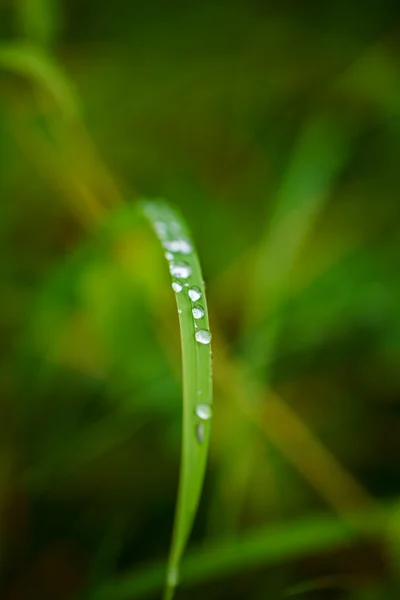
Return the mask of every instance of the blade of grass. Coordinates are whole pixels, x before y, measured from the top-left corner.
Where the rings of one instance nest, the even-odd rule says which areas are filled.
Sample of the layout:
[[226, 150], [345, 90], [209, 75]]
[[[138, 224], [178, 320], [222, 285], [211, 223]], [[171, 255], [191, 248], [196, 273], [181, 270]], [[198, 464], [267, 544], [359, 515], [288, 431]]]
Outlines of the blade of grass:
[[256, 321], [260, 315], [260, 310], [265, 311], [265, 307], [274, 308], [285, 292], [284, 287], [297, 255], [315, 222], [317, 216], [327, 200], [334, 178], [343, 166], [348, 155], [349, 147], [348, 136], [331, 120], [318, 116], [311, 119], [306, 123], [297, 141], [291, 161], [284, 176], [266, 232], [259, 248], [256, 264], [254, 291], [252, 295], [251, 315]]
[[[121, 203], [121, 196], [117, 186], [107, 168], [104, 164], [88, 132], [82, 119], [79, 100], [73, 85], [59, 63], [41, 47], [30, 42], [0, 43], [0, 68], [26, 78], [31, 81], [35, 94], [34, 112], [39, 109], [44, 119], [48, 135], [44, 136], [29, 123], [20, 124], [22, 131], [18, 130], [18, 118], [14, 109], [11, 129], [23, 149], [29, 153], [31, 159], [57, 190], [67, 197], [77, 217], [87, 228], [96, 223], [103, 217], [104, 207]], [[47, 97], [51, 98], [52, 102], [47, 103]]]
[[[187, 587], [231, 574], [240, 569], [255, 568], [274, 564], [310, 554], [354, 543], [359, 539], [369, 539], [384, 534], [396, 507], [396, 503], [381, 506], [376, 510], [368, 510], [354, 514], [353, 522], [357, 524], [356, 530], [337, 517], [322, 515], [304, 518], [293, 522], [280, 525], [269, 525], [263, 529], [255, 531], [205, 547], [191, 550], [182, 561], [181, 581]], [[133, 598], [146, 598], [162, 588], [164, 569], [163, 564], [156, 564], [149, 567], [101, 585], [91, 593], [91, 600], [129, 600]], [[364, 531], [364, 536], [360, 538], [358, 531]]]
[[251, 377], [246, 369], [229, 355], [225, 345], [221, 341], [217, 330], [215, 336], [218, 358], [216, 365], [216, 384], [237, 403], [244, 417], [265, 435], [305, 478], [331, 507], [353, 526], [352, 515], [355, 507], [363, 508], [372, 507], [376, 504], [375, 500], [322, 443], [315, 437], [310, 429], [280, 397], [270, 389], [263, 388], [259, 382]]
[[55, 151], [54, 146], [47, 141], [40, 133], [14, 119], [10, 119], [8, 126], [9, 130], [25, 155], [54, 191], [58, 194], [77, 220], [85, 230], [90, 230], [104, 218], [104, 208], [99, 203], [86, 181], [60, 159], [59, 153]]
[[83, 589], [72, 600], [90, 600], [92, 587], [97, 586], [104, 577], [104, 573], [111, 573], [118, 559], [123, 543], [127, 520], [127, 516], [121, 508], [113, 518], [105, 535], [98, 549], [97, 554], [92, 562], [86, 584]]
[[26, 77], [41, 89], [46, 91], [63, 113], [66, 118], [74, 120], [79, 114], [78, 100], [71, 84], [59, 65], [46, 53], [40, 48], [29, 42], [0, 43], [0, 68]]
[[16, 6], [16, 18], [18, 30], [23, 37], [44, 47], [51, 46], [57, 36], [60, 27], [61, 15], [61, 9], [59, 0], [18, 0]]
[[[300, 134], [292, 158], [277, 196], [276, 204], [265, 235], [256, 256], [253, 291], [249, 296], [247, 324], [252, 330], [264, 319], [268, 319], [268, 327], [259, 343], [252, 343], [245, 347], [249, 361], [254, 364], [263, 356], [265, 365], [271, 361], [282, 326], [282, 320], [275, 318], [269, 319], [285, 299], [290, 275], [298, 255], [309, 235], [322, 209], [329, 197], [333, 181], [344, 165], [349, 151], [349, 137], [330, 120], [317, 115], [308, 121]], [[264, 377], [269, 381], [270, 373], [265, 368]]]
[[164, 596], [165, 600], [171, 600], [178, 581], [180, 563], [193, 523], [202, 489], [208, 450], [212, 409], [212, 380], [209, 324], [204, 285], [199, 261], [191, 241], [187, 228], [179, 214], [163, 203], [156, 203], [144, 201], [141, 205], [144, 212], [165, 250], [171, 274], [174, 278], [172, 285], [175, 292], [179, 316], [181, 337], [183, 384], [183, 418], [180, 475], [177, 504], [168, 564]]

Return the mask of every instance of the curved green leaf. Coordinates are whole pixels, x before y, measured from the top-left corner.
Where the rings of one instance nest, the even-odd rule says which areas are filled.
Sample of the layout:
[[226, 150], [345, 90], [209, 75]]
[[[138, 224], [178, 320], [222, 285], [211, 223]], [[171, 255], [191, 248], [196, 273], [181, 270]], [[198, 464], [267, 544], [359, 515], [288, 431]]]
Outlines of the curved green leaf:
[[52, 98], [58, 107], [62, 110], [66, 117], [74, 119], [79, 114], [78, 103], [76, 96], [69, 81], [58, 64], [38, 46], [28, 42], [17, 42], [13, 43], [6, 43], [0, 44], [0, 69], [6, 70], [28, 78], [41, 89], [45, 90]]
[[210, 430], [209, 424], [212, 411], [212, 377], [211, 364], [210, 335], [204, 284], [199, 261], [186, 227], [180, 215], [163, 203], [143, 202], [142, 207], [165, 250], [170, 272], [173, 278], [172, 286], [175, 292], [180, 323], [182, 354], [183, 388], [183, 415], [182, 446], [179, 487], [174, 526], [167, 572], [165, 599], [170, 600], [178, 581], [180, 563], [194, 520], [202, 488], [206, 464]]

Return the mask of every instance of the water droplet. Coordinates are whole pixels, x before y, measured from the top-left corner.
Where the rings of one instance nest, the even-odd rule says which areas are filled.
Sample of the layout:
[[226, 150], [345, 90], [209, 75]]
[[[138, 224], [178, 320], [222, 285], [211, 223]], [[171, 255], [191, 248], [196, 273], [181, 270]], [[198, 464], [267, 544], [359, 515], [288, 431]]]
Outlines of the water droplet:
[[184, 262], [171, 262], [170, 265], [170, 271], [171, 275], [180, 279], [186, 279], [191, 275], [192, 271], [190, 265]]
[[164, 246], [167, 250], [174, 253], [189, 254], [192, 252], [192, 246], [187, 240], [183, 239], [178, 239], [170, 241], [165, 241]]
[[167, 252], [165, 253], [165, 257], [168, 261], [172, 261], [174, 257], [174, 256], [171, 252]]
[[193, 316], [195, 319], [199, 319], [203, 317], [204, 315], [204, 310], [202, 306], [198, 305], [197, 305], [192, 308], [192, 312]]
[[161, 221], [158, 221], [154, 223], [154, 227], [158, 235], [162, 237], [166, 234], [167, 230], [167, 224]]
[[211, 342], [212, 336], [210, 331], [205, 329], [200, 329], [195, 332], [195, 337], [196, 341], [202, 344], [208, 344]]
[[202, 294], [201, 290], [197, 287], [194, 286], [189, 289], [188, 294], [191, 300], [194, 302], [198, 301], [201, 298]]
[[197, 416], [202, 420], [209, 420], [212, 416], [213, 411], [212, 410], [212, 406], [209, 404], [197, 404], [196, 407], [195, 411]]
[[172, 284], [172, 288], [176, 293], [180, 293], [181, 292], [183, 288], [181, 284], [182, 283], [176, 282], [178, 281], [173, 281]]
[[198, 443], [202, 444], [204, 442], [205, 432], [204, 424], [200, 423], [196, 425], [196, 436]]
[[179, 579], [179, 574], [178, 569], [174, 568], [173, 568], [168, 571], [167, 578], [167, 583], [170, 588], [174, 588], [177, 587]]
[[181, 309], [177, 309], [179, 310], [177, 311], [180, 316], [182, 314], [182, 310]]

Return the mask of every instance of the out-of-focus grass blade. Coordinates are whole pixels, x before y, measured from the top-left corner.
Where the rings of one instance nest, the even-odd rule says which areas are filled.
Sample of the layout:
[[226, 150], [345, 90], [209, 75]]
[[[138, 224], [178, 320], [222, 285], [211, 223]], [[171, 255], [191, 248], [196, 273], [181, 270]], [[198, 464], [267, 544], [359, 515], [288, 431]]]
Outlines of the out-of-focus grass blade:
[[46, 47], [51, 46], [57, 36], [60, 26], [60, 0], [17, 0], [16, 11], [16, 16], [18, 31], [25, 38], [41, 46]]
[[165, 588], [165, 600], [171, 600], [178, 581], [180, 563], [194, 520], [202, 488], [206, 464], [212, 412], [212, 377], [211, 364], [210, 335], [204, 285], [199, 260], [191, 242], [189, 233], [180, 215], [163, 203], [156, 203], [144, 201], [141, 206], [157, 235], [164, 249], [172, 279], [172, 287], [176, 295], [181, 335], [183, 381], [183, 419], [180, 476], [177, 504]]
[[[257, 253], [253, 290], [249, 295], [248, 320], [252, 325], [256, 325], [263, 319], [274, 313], [284, 299], [288, 280], [297, 256], [329, 196], [334, 178], [343, 166], [347, 157], [349, 147], [348, 136], [330, 120], [322, 117], [316, 117], [307, 122], [301, 133], [278, 195], [266, 234]], [[262, 354], [269, 360], [281, 328], [280, 320], [273, 319], [260, 345], [248, 347], [249, 357], [254, 360]]]
[[[347, 342], [340, 347], [337, 359], [342, 360], [346, 352], [354, 353], [349, 338], [352, 334], [359, 345], [362, 333], [362, 344], [359, 348], [360, 353], [368, 353], [372, 347], [376, 350], [390, 344], [390, 340], [398, 339], [399, 331], [399, 321], [397, 308], [400, 288], [396, 281], [395, 275], [399, 257], [395, 239], [388, 237], [384, 245], [364, 247], [350, 254], [315, 279], [308, 287], [292, 298], [287, 298], [270, 317], [261, 322], [249, 334], [245, 341], [246, 347], [263, 349], [272, 322], [283, 323], [280, 330], [283, 335], [272, 359], [272, 363], [283, 359], [287, 356], [294, 355], [298, 364], [292, 366], [297, 370], [304, 369], [299, 356], [334, 340], [343, 340]], [[271, 357], [261, 350], [252, 355], [251, 368], [260, 374], [271, 365]], [[313, 369], [321, 362], [325, 363], [336, 359], [326, 351], [320, 352], [313, 359]], [[304, 329], [305, 321], [309, 325]]]
[[265, 307], [274, 308], [284, 292], [284, 286], [298, 252], [314, 224], [317, 216], [327, 200], [334, 179], [346, 160], [348, 152], [348, 137], [333, 121], [322, 117], [316, 117], [307, 122], [299, 138], [291, 161], [285, 174], [283, 183], [278, 193], [274, 209], [264, 238], [259, 249], [256, 267], [256, 275], [253, 298], [252, 314], [255, 319], [265, 312]]
[[[65, 259], [60, 259], [55, 268], [50, 271], [29, 303], [29, 315], [16, 349], [21, 396], [18, 408], [22, 424], [35, 434], [25, 443], [30, 457], [24, 477], [29, 486], [37, 490], [45, 488], [56, 477], [62, 480], [97, 460], [117, 446], [130, 440], [140, 426], [155, 414], [176, 411], [179, 403], [170, 402], [178, 397], [179, 384], [169, 376], [169, 366], [155, 334], [155, 316], [150, 304], [158, 300], [161, 313], [170, 308], [159, 295], [169, 296], [171, 292], [160, 284], [165, 265], [156, 243], [149, 234], [147, 223], [136, 205], [127, 205], [123, 210], [110, 214], [106, 223], [94, 232]], [[93, 414], [85, 408], [93, 393], [98, 397], [98, 413]]]
[[105, 573], [110, 573], [114, 567], [120, 553], [123, 543], [127, 520], [125, 512], [120, 510], [113, 518], [99, 548], [97, 554], [92, 562], [87, 580], [83, 590], [75, 596], [73, 600], [89, 600], [92, 588], [97, 586], [104, 577]]
[[[181, 578], [182, 584], [189, 586], [232, 574], [239, 569], [254, 568], [270, 565], [282, 561], [289, 560], [315, 552], [320, 552], [357, 540], [357, 533], [347, 524], [334, 516], [314, 516], [279, 526], [269, 526], [264, 529], [248, 533], [239, 538], [229, 539], [214, 545], [190, 551], [182, 561]], [[128, 600], [132, 598], [144, 598], [152, 595], [162, 587], [164, 569], [160, 563], [134, 574], [119, 578], [108, 583], [104, 583], [91, 593], [91, 600]], [[355, 520], [366, 533], [372, 537], [383, 534], [389, 518], [394, 507], [384, 506], [377, 510], [355, 515]]]
[[15, 43], [6, 43], [0, 44], [0, 69], [6, 70], [28, 78], [41, 89], [45, 90], [64, 114], [66, 118], [74, 118], [79, 114], [78, 103], [74, 92], [71, 85], [58, 64], [54, 61], [39, 47], [28, 42], [17, 42]]
[[[335, 178], [344, 166], [351, 149], [351, 136], [363, 130], [363, 117], [358, 122], [354, 115], [350, 131], [346, 131], [344, 124], [324, 116], [316, 116], [306, 122], [301, 132], [277, 196], [271, 218], [259, 249], [251, 315], [256, 319], [268, 304], [268, 311], [274, 310], [281, 296], [285, 291], [284, 286], [299, 250], [315, 223], [315, 218], [322, 209], [328, 198]], [[345, 94], [370, 102], [372, 106], [379, 108], [383, 116], [389, 118], [397, 114], [399, 110], [399, 87], [396, 67], [381, 40], [378, 44], [372, 45], [363, 53], [329, 85], [327, 93], [336, 94]]]
[[341, 93], [362, 103], [369, 102], [371, 106], [378, 109], [384, 118], [390, 118], [399, 112], [399, 103], [400, 89], [398, 73], [398, 67], [396, 59], [389, 50], [390, 46], [384, 38], [368, 47], [333, 85], [333, 93]]

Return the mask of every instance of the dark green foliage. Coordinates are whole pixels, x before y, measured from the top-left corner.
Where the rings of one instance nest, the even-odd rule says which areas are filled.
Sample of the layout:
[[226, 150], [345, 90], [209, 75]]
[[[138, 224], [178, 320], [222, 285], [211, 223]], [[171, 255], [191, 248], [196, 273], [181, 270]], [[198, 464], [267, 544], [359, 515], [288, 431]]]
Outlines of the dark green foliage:
[[397, 2], [384, 2], [272, 3], [256, 1], [185, 3], [76, 0], [16, 0], [0, 3], [0, 498], [1, 560], [0, 596], [6, 600], [88, 598], [159, 597], [164, 578], [176, 504], [182, 422], [182, 386], [179, 323], [168, 268], [160, 246], [139, 209], [138, 198], [164, 198], [182, 212], [202, 264], [213, 332], [215, 401], [209, 464], [176, 598], [276, 599], [286, 594], [307, 599], [391, 600], [400, 597], [397, 498], [400, 490], [399, 461], [400, 334], [399, 237], [400, 86]]

